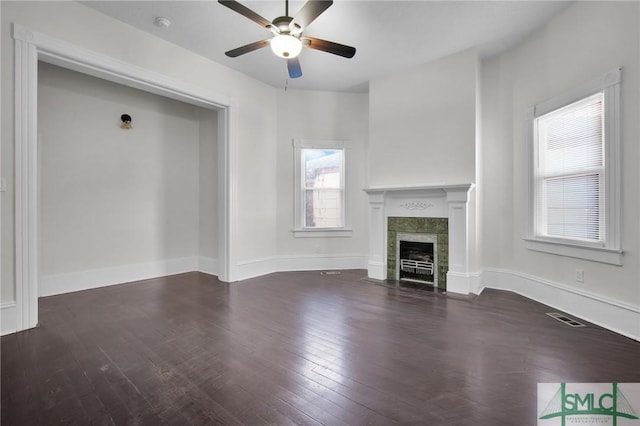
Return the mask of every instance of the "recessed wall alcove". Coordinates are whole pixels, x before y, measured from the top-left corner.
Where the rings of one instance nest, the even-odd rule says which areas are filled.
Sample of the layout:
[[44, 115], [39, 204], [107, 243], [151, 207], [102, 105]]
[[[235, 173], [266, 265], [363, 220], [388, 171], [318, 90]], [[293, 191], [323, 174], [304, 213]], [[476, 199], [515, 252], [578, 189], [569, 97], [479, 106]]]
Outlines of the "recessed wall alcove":
[[[230, 282], [235, 280], [236, 263], [232, 246], [236, 238], [236, 208], [233, 179], [236, 161], [236, 149], [231, 136], [236, 121], [232, 117], [231, 99], [202, 87], [190, 85], [150, 70], [109, 57], [32, 30], [13, 22], [14, 55], [14, 75], [15, 191], [15, 310], [11, 320], [11, 326], [2, 328], [21, 331], [38, 325], [38, 296], [40, 276], [39, 266], [40, 182], [37, 112], [38, 98], [38, 62], [43, 62], [207, 109], [217, 112], [217, 165], [218, 173], [217, 199], [219, 218], [217, 226], [218, 250], [217, 269], [221, 280]], [[158, 269], [154, 267], [143, 273], [156, 276], [167, 275], [164, 266]]]

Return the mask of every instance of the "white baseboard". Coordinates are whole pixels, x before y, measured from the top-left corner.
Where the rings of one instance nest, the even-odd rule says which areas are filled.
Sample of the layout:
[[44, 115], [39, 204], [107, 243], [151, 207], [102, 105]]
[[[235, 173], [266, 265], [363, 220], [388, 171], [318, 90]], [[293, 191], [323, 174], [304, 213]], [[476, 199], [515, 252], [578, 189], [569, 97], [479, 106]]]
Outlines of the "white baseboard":
[[448, 293], [457, 293], [466, 295], [472, 293], [479, 294], [481, 274], [481, 272], [463, 273], [448, 271], [447, 274], [447, 279], [446, 288]]
[[[218, 275], [218, 264], [217, 259], [202, 257], [189, 257], [160, 261], [69, 273], [41, 276], [39, 282], [39, 297], [48, 296], [90, 289], [187, 272], [196, 271], [214, 275]], [[242, 280], [281, 271], [321, 270], [330, 269], [366, 269], [367, 261], [367, 255], [300, 255], [278, 256], [255, 259], [238, 262], [238, 279]]]
[[374, 279], [380, 280], [384, 280], [387, 278], [386, 263], [379, 261], [369, 260], [367, 265], [368, 273], [368, 277]]
[[277, 265], [278, 271], [304, 271], [354, 269], [367, 269], [368, 259], [368, 255], [356, 254], [332, 255], [297, 255], [279, 256], [277, 259]]
[[630, 338], [640, 341], [640, 307], [604, 297], [604, 296], [592, 293], [523, 273], [495, 268], [486, 268], [482, 271], [481, 286], [477, 293], [479, 294], [485, 288], [490, 288], [511, 291], [582, 319]]
[[446, 289], [448, 293], [454, 293], [466, 295], [471, 292], [471, 279], [469, 273], [463, 273], [448, 271], [446, 275]]
[[269, 274], [277, 271], [276, 265], [277, 263], [277, 257], [273, 256], [273, 257], [258, 258], [256, 259], [241, 261], [237, 263], [237, 275], [238, 281], [240, 281], [256, 277]]
[[15, 333], [17, 330], [17, 309], [16, 302], [8, 302], [0, 304], [0, 335], [4, 336], [8, 334]]
[[83, 271], [53, 275], [41, 276], [39, 282], [39, 296], [42, 297], [84, 290], [165, 276], [199, 270], [199, 257], [189, 257], [160, 261]]
[[331, 270], [340, 269], [367, 269], [367, 256], [358, 254], [326, 255], [320, 254], [318, 255], [291, 255], [268, 257], [238, 262], [238, 274], [239, 280], [243, 280], [276, 272], [299, 271]]
[[197, 270], [200, 272], [212, 275], [218, 276], [219, 271], [218, 266], [218, 260], [214, 258], [202, 257], [198, 257], [197, 264], [198, 262], [198, 266]]
[[481, 283], [482, 281], [482, 271], [478, 271], [478, 272], [469, 273], [470, 285], [470, 293], [476, 294], [480, 294], [482, 287]]

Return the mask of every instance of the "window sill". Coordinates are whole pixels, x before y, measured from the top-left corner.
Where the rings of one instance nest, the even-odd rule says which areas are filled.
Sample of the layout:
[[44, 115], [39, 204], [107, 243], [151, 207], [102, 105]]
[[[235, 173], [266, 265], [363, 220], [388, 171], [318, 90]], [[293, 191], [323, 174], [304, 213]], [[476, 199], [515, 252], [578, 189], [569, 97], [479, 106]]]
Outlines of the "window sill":
[[326, 228], [312, 229], [296, 229], [292, 231], [295, 238], [315, 238], [338, 237], [352, 237], [353, 229], [343, 228]]
[[570, 257], [588, 260], [603, 263], [622, 266], [623, 251], [619, 250], [597, 247], [584, 246], [560, 242], [555, 242], [533, 238], [524, 238], [525, 247], [530, 250]]

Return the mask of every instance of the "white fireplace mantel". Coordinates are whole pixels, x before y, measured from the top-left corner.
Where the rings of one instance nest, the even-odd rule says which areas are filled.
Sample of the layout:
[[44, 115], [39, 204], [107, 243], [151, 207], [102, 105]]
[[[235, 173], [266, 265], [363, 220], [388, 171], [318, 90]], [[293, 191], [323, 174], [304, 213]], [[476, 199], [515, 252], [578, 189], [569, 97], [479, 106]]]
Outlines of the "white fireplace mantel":
[[469, 294], [472, 287], [470, 271], [470, 249], [475, 241], [475, 234], [469, 230], [474, 228], [475, 213], [472, 201], [473, 184], [458, 184], [456, 185], [437, 185], [390, 187], [377, 187], [365, 189], [369, 203], [369, 245], [368, 274], [370, 278], [381, 280], [387, 279], [387, 229], [388, 217], [440, 217], [448, 218], [449, 238], [449, 270], [447, 274], [447, 292]]

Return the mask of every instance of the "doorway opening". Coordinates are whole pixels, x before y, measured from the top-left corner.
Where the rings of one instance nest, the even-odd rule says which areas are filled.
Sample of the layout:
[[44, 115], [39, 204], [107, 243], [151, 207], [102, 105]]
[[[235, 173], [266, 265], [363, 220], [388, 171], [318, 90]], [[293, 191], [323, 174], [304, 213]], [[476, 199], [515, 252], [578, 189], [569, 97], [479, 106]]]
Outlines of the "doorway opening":
[[169, 98], [216, 111], [218, 128], [217, 133], [218, 182], [217, 201], [219, 217], [217, 225], [219, 278], [224, 281], [233, 281], [235, 276], [234, 257], [232, 246], [236, 230], [235, 221], [236, 209], [231, 178], [235, 169], [236, 155], [235, 148], [230, 139], [232, 123], [231, 102], [229, 98], [202, 88], [190, 85], [157, 73], [65, 42], [14, 23], [13, 32], [15, 54], [14, 69], [14, 86], [15, 104], [14, 108], [15, 158], [15, 220], [16, 332], [35, 327], [38, 322], [39, 253], [39, 215], [40, 167], [39, 163], [37, 110], [38, 104], [38, 62], [40, 61]]

